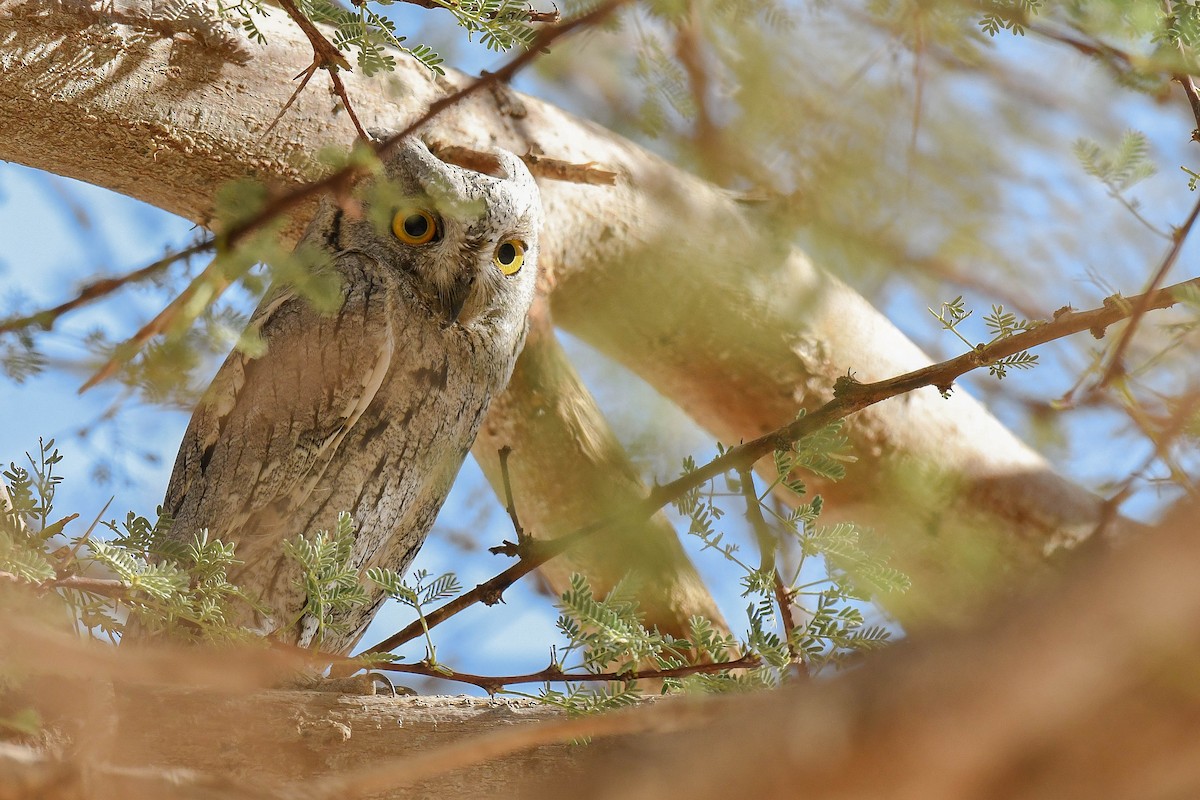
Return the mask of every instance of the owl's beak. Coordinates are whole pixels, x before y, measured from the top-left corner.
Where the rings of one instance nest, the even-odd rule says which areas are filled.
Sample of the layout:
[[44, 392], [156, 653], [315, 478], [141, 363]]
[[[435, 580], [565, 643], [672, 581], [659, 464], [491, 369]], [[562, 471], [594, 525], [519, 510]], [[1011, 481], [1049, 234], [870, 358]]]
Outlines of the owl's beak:
[[443, 329], [449, 328], [453, 324], [459, 322], [463, 310], [472, 290], [474, 282], [474, 274], [461, 277], [452, 287], [448, 296], [444, 298], [444, 306], [448, 317], [443, 323]]

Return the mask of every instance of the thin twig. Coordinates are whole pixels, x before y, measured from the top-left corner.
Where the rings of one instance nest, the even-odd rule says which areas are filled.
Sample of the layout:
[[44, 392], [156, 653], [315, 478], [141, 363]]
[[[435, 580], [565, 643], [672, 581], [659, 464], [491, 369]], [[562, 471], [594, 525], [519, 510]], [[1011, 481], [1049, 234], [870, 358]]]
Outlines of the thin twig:
[[[111, 376], [123, 365], [133, 358], [150, 339], [166, 330], [184, 313], [192, 300], [204, 286], [210, 287], [210, 295], [206, 303], [214, 302], [232, 282], [221, 273], [225, 265], [222, 259], [216, 258], [177, 296], [154, 318], [143, 326], [131, 337], [117, 347], [113, 354], [77, 391], [81, 394]], [[192, 309], [192, 315], [199, 313]]]
[[79, 550], [86, 544], [95, 528], [100, 522], [104, 515], [115, 499], [115, 494], [107, 501], [86, 530], [71, 549], [69, 555], [69, 560], [74, 561], [77, 557]]
[[373, 664], [370, 669], [417, 675], [474, 685], [492, 694], [508, 685], [531, 683], [566, 682], [620, 682], [647, 679], [659, 679], [717, 672], [734, 669], [753, 669], [762, 665], [757, 656], [747, 655], [732, 661], [717, 663], [713, 662], [669, 668], [632, 670], [621, 672], [588, 673], [584, 672], [564, 672], [557, 664], [552, 664], [543, 670], [533, 673], [503, 676], [486, 676], [448, 670], [443, 665], [433, 666], [423, 662], [411, 664]]
[[[1196, 126], [1192, 133], [1192, 141], [1200, 141], [1200, 94], [1191, 75], [1184, 73], [1173, 74], [1172, 79], [1180, 83], [1191, 107]], [[1186, 61], [1187, 55], [1184, 42], [1181, 36], [1176, 43], [1181, 57]], [[1171, 15], [1175, 13], [1174, 3], [1169, 0], [1164, 0], [1164, 7], [1167, 14]]]
[[[356, 179], [364, 174], [363, 168], [352, 164], [333, 172], [320, 179], [294, 188], [275, 197], [254, 215], [186, 249], [165, 257], [142, 269], [118, 278], [101, 280], [87, 286], [76, 298], [53, 308], [28, 316], [0, 322], [0, 333], [19, 330], [38, 323], [47, 329], [64, 314], [113, 292], [125, 284], [144, 279], [161, 271], [174, 262], [208, 250], [229, 248], [250, 233], [290, 210], [323, 194], [343, 192]], [[381, 157], [397, 147], [400, 142], [449, 108], [485, 88], [509, 80], [555, 41], [581, 28], [598, 23], [629, 0], [610, 0], [584, 15], [543, 29], [528, 50], [524, 51], [497, 72], [487, 73], [460, 89], [435, 101], [420, 117], [397, 134], [378, 144], [376, 150]], [[590, 171], [591, 165], [582, 165], [583, 171]], [[584, 182], [606, 183], [605, 179]]]
[[259, 140], [265, 138], [276, 126], [300, 96], [317, 70], [314, 65], [310, 65], [306, 69], [296, 75], [293, 80], [300, 79], [300, 83], [296, 87], [289, 98], [272, 119], [259, 136]]
[[510, 474], [508, 466], [508, 460], [512, 452], [512, 448], [506, 444], [498, 452], [503, 487], [505, 499], [505, 507], [514, 529], [518, 542], [526, 537], [526, 533], [521, 524], [515, 506], [510, 479]]
[[1184, 225], [1173, 231], [1171, 246], [1143, 292], [1133, 303], [1129, 321], [1118, 340], [1107, 365], [1095, 389], [1101, 389], [1107, 386], [1119, 373], [1123, 373], [1123, 356], [1142, 317], [1148, 309], [1155, 291], [1161, 284], [1176, 261], [1184, 243], [1200, 214], [1200, 199], [1199, 197]]
[[1186, 74], [1178, 74], [1173, 78], [1181, 84], [1191, 107], [1197, 127], [1193, 132], [1193, 140], [1200, 140], [1200, 96], [1195, 83], [1191, 76]]
[[360, 121], [349, 99], [349, 95], [340, 76], [336, 70], [331, 68], [329, 72], [331, 82], [335, 94], [341, 99], [342, 103], [356, 130], [360, 139], [364, 142], [369, 142], [370, 138]]
[[292, 0], [278, 0], [279, 4], [307, 37], [313, 49], [313, 61], [302, 74], [303, 78], [299, 87], [268, 127], [268, 132], [281, 119], [284, 112], [290, 107], [316, 71], [325, 68], [329, 74], [333, 91], [341, 100], [361, 140], [365, 142], [370, 140], [351, 104], [348, 93], [338, 73], [338, 69], [351, 70], [351, 65], [341, 53], [299, 9]]
[[698, 160], [712, 171], [717, 183], [727, 183], [730, 171], [730, 153], [740, 152], [735, 148], [724, 147], [721, 130], [714, 121], [710, 106], [710, 81], [706, 65], [701, 15], [696, 0], [689, 0], [685, 5], [675, 32], [675, 54], [683, 69], [688, 81], [688, 90], [694, 106], [692, 143]]
[[[498, 71], [487, 73], [458, 90], [442, 97], [431, 103], [424, 113], [400, 131], [375, 145], [376, 154], [382, 158], [398, 147], [401, 142], [448, 109], [486, 88], [508, 81], [518, 72], [534, 60], [552, 43], [576, 30], [598, 23], [630, 0], [609, 0], [586, 14], [544, 29], [538, 35], [528, 49], [519, 54]], [[350, 164], [317, 180], [280, 194], [258, 212], [222, 233], [225, 242], [231, 244], [287, 211], [322, 194], [343, 192], [358, 178], [365, 174], [364, 168], [354, 164]]]
[[75, 575], [41, 581], [29, 581], [10, 572], [0, 571], [0, 582], [13, 583], [27, 587], [33, 591], [40, 592], [55, 589], [70, 589], [110, 597], [116, 599], [126, 599], [130, 594], [130, 587], [121, 579], [111, 579], [91, 578]]
[[587, 13], [575, 18], [544, 28], [525, 51], [519, 54], [496, 72], [488, 72], [466, 86], [433, 102], [422, 116], [402, 130], [377, 146], [377, 153], [382, 157], [397, 147], [399, 143], [446, 110], [483, 89], [502, 83], [508, 83], [517, 73], [536, 59], [554, 42], [578, 29], [586, 28], [599, 23], [630, 0], [608, 0]]
[[809, 678], [809, 673], [801, 652], [797, 648], [795, 637], [796, 627], [793, 613], [795, 593], [785, 585], [779, 570], [775, 569], [773, 573], [773, 591], [780, 614], [789, 659], [794, 670], [794, 674], [801, 678]]

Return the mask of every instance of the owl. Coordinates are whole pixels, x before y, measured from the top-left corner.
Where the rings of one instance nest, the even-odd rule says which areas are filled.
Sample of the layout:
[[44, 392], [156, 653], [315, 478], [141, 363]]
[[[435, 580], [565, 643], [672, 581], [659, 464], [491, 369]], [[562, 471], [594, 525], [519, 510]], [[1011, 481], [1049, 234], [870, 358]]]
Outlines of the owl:
[[184, 544], [207, 528], [209, 537], [235, 543], [240, 564], [228, 577], [273, 612], [246, 609], [238, 622], [287, 642], [341, 654], [352, 649], [385, 598], [380, 590], [368, 588], [369, 602], [342, 614], [336, 631], [322, 630], [305, 610], [307, 601], [297, 564], [283, 553], [285, 539], [335, 528], [339, 512], [351, 513], [356, 531], [350, 563], [361, 574], [374, 565], [404, 571], [422, 545], [483, 420], [491, 398], [505, 388], [525, 338], [528, 311], [534, 297], [542, 213], [538, 189], [524, 164], [511, 153], [497, 152], [503, 178], [468, 170], [439, 161], [421, 141], [411, 138], [385, 159], [388, 190], [366, 195], [390, 198], [345, 207], [325, 199], [301, 242], [327, 251], [341, 286], [340, 309], [324, 314], [288, 287], [269, 292], [249, 322], [266, 347], [260, 356], [234, 351], [223, 364], [190, 421], [169, 482], [163, 510], [174, 519], [167, 536]]

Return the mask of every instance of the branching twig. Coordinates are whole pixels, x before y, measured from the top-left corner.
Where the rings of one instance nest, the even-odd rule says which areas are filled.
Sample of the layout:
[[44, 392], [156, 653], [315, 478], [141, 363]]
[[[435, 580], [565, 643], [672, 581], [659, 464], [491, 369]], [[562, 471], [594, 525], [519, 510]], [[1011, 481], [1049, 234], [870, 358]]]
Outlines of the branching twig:
[[619, 672], [590, 673], [586, 672], [565, 672], [555, 663], [538, 672], [518, 675], [500, 676], [487, 676], [446, 670], [443, 665], [433, 666], [424, 662], [411, 664], [373, 664], [370, 669], [419, 675], [474, 685], [492, 694], [508, 685], [531, 683], [564, 682], [616, 682], [646, 679], [660, 679], [737, 669], [754, 669], [761, 665], [761, 661], [755, 656], [748, 655], [729, 662], [696, 664], [670, 668], [634, 670]]
[[229, 280], [220, 274], [225, 265], [220, 258], [213, 260], [196, 278], [157, 315], [130, 338], [117, 347], [115, 353], [77, 390], [81, 394], [109, 377], [132, 358], [150, 339], [166, 330], [187, 308], [203, 286], [208, 285], [211, 289], [209, 304], [219, 297], [230, 284]]
[[[837, 382], [833, 399], [788, 425], [730, 449], [717, 458], [671, 482], [654, 488], [644, 500], [622, 513], [531, 549], [519, 562], [425, 616], [424, 621], [430, 629], [478, 602], [496, 604], [505, 589], [542, 565], [595, 533], [646, 519], [667, 504], [728, 471], [747, 468], [774, 451], [786, 449], [801, 438], [879, 402], [924, 387], [935, 387], [944, 394], [961, 375], [1028, 349], [1087, 330], [1102, 338], [1107, 327], [1128, 317], [1137, 306], [1150, 310], [1170, 307], [1178, 303], [1176, 293], [1185, 289], [1200, 289], [1199, 277], [1140, 296], [1126, 299], [1108, 298], [1102, 306], [1084, 312], [1061, 308], [1052, 321], [1038, 324], [1023, 332], [978, 347], [955, 358], [874, 383], [862, 384], [846, 376]], [[364, 652], [387, 652], [421, 635], [422, 627], [415, 622]]]
[[340, 98], [361, 140], [369, 142], [369, 137], [356, 115], [344, 85], [338, 73], [339, 69], [351, 70], [350, 64], [341, 53], [298, 8], [292, 0], [278, 0], [279, 4], [307, 37], [313, 49], [313, 62], [301, 73], [303, 77], [300, 85], [276, 117], [268, 127], [268, 131], [275, 125], [290, 106], [317, 70], [326, 69], [329, 73], [334, 93]]
[[1185, 241], [1200, 214], [1200, 197], [1184, 224], [1172, 233], [1172, 244], [1143, 293], [1133, 300], [1129, 321], [1113, 349], [1110, 359], [1095, 389], [1105, 388], [1123, 369], [1122, 363], [1124, 354], [1142, 317], [1150, 307], [1151, 299], [1169, 271], [1174, 265]]
[[488, 72], [466, 86], [433, 102], [422, 116], [398, 133], [378, 145], [377, 151], [380, 156], [386, 155], [402, 141], [447, 109], [485, 88], [508, 82], [521, 70], [542, 54], [552, 43], [576, 30], [597, 24], [631, 0], [608, 0], [581, 16], [544, 28], [525, 51], [519, 54], [496, 72]]

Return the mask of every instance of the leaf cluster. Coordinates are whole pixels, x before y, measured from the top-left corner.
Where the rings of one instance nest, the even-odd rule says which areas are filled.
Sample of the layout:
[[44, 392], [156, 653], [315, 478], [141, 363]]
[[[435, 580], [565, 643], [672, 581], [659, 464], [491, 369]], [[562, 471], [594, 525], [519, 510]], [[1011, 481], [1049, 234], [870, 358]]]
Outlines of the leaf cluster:
[[[701, 540], [703, 551], [714, 552], [741, 572], [742, 596], [752, 600], [745, 610], [746, 634], [742, 641], [717, 633], [711, 620], [693, 617], [687, 637], [677, 638], [645, 626], [633, 586], [620, 582], [606, 597], [597, 598], [585, 580], [576, 574], [560, 599], [557, 626], [567, 642], [561, 654], [578, 656], [582, 667], [594, 672], [632, 673], [641, 670], [727, 662], [740, 653], [757, 657], [762, 665], [752, 670], [706, 672], [662, 680], [662, 690], [724, 691], [778, 685], [797, 664], [813, 672], [827, 665], [840, 665], [889, 641], [892, 632], [884, 625], [868, 625], [861, 606], [875, 596], [909, 590], [909, 578], [889, 565], [886, 555], [869, 545], [861, 530], [852, 524], [815, 525], [824, 507], [820, 495], [800, 503], [806, 489], [803, 472], [838, 481], [845, 473], [847, 439], [840, 422], [820, 429], [774, 455], [778, 476], [761, 494], [742, 484], [742, 476], [724, 475], [674, 500], [675, 509], [688, 519], [688, 534]], [[638, 696], [636, 681], [619, 681], [600, 688], [578, 685], [556, 690], [547, 686], [539, 697], [576, 713], [626, 705]], [[759, 542], [770, 549], [754, 564], [742, 556], [739, 538], [726, 528], [724, 499], [736, 495], [749, 499], [757, 513], [747, 516], [762, 520], [775, 544]], [[795, 507], [785, 513], [766, 501], [777, 486], [796, 495]], [[796, 554], [786, 579], [776, 568], [777, 550]], [[682, 464], [685, 474], [698, 469], [690, 456]], [[824, 573], [816, 579], [801, 578], [811, 573], [810, 564]]]
[[[595, 673], [612, 672], [631, 675], [628, 680], [619, 680], [600, 685], [568, 682], [562, 689], [556, 689], [547, 684], [536, 697], [576, 715], [618, 708], [635, 703], [642, 695], [643, 688], [633, 675], [638, 670], [665, 670], [701, 664], [729, 662], [738, 645], [732, 637], [717, 632], [710, 621], [702, 617], [691, 617], [687, 637], [676, 637], [646, 626], [632, 584], [621, 581], [604, 598], [597, 598], [587, 580], [579, 574], [573, 574], [557, 605], [560, 612], [556, 626], [568, 643], [553, 654], [553, 661], [560, 669], [568, 656], [577, 656], [581, 668]], [[661, 691], [718, 691], [768, 685], [757, 669], [748, 674], [725, 670], [663, 679]]]
[[[1037, 323], [1017, 318], [1015, 314], [1005, 310], [1003, 304], [993, 304], [990, 313], [983, 318], [991, 337], [986, 343], [974, 343], [960, 332], [958, 328], [967, 319], [973, 315], [973, 310], [968, 309], [961, 295], [952, 300], [943, 302], [939, 310], [927, 309], [942, 325], [943, 329], [949, 331], [970, 348], [979, 349], [1035, 327]], [[1009, 369], [1031, 369], [1039, 362], [1039, 356], [1024, 350], [988, 363], [989, 374], [1000, 380], [1007, 376]]]
[[380, 587], [392, 598], [415, 611], [421, 624], [427, 644], [426, 661], [431, 667], [437, 669], [436, 648], [432, 640], [425, 616], [425, 608], [434, 603], [450, 599], [462, 592], [462, 585], [454, 574], [446, 573], [433, 578], [427, 570], [414, 571], [411, 584], [392, 569], [374, 567], [367, 570], [367, 578]]
[[[53, 590], [85, 631], [114, 640], [134, 619], [139, 627], [155, 634], [210, 641], [244, 638], [244, 634], [227, 623], [227, 614], [230, 603], [252, 601], [227, 580], [227, 571], [237, 563], [232, 545], [209, 539], [205, 532], [188, 545], [174, 544], [164, 535], [170, 521], [162, 518], [158, 525], [130, 512], [122, 527], [111, 521], [104, 523], [115, 535], [110, 541], [91, 536], [92, 528], [75, 537], [66, 536], [66, 527], [75, 514], [53, 521], [56, 490], [62, 479], [55, 471], [62, 458], [53, 440], [40, 441], [37, 456], [27, 454], [28, 468], [12, 462], [3, 474], [9, 501], [0, 518], [0, 569], [19, 584]], [[83, 589], [66, 581], [74, 576], [97, 579]]]
[[980, 29], [985, 33], [993, 37], [1003, 30], [1019, 36], [1025, 35], [1028, 20], [1039, 12], [1044, 4], [1044, 0], [989, 0], [983, 5], [987, 9], [978, 22]]
[[[340, 50], [353, 53], [358, 68], [366, 76], [393, 71], [397, 64], [390, 50], [405, 52], [435, 74], [444, 74], [444, 59], [427, 44], [407, 44], [408, 38], [397, 31], [396, 24], [376, 7], [391, 6], [394, 0], [364, 0], [352, 3], [348, 8], [330, 0], [299, 0], [297, 7], [310, 20], [333, 28], [332, 44]], [[530, 10], [520, 0], [434, 0], [436, 6], [448, 10], [470, 39], [477, 39], [489, 50], [503, 52], [518, 46], [529, 48], [537, 34], [530, 22]], [[267, 41], [256, 20], [271, 13], [261, 0], [219, 0], [218, 7], [223, 17], [230, 20], [256, 42], [263, 44]]]
[[292, 625], [307, 617], [315, 622], [316, 630], [313, 642], [319, 645], [329, 633], [346, 633], [345, 613], [366, 603], [369, 597], [360, 581], [357, 567], [351, 563], [355, 538], [353, 520], [348, 512], [340, 512], [334, 531], [319, 531], [311, 536], [298, 535], [284, 543], [285, 554], [299, 564], [302, 572], [301, 583], [308, 602]]

